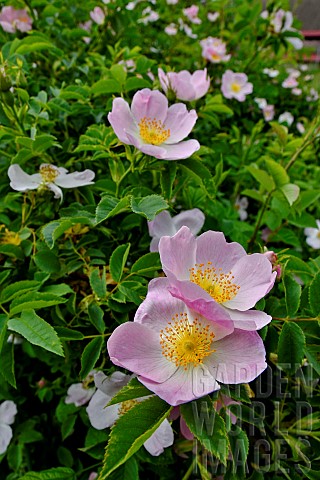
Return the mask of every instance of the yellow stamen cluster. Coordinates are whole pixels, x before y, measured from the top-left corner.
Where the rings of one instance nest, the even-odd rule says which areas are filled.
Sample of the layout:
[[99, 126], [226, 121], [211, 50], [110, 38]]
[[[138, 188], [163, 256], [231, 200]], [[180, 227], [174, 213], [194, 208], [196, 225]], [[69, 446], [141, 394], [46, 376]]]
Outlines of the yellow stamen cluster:
[[159, 145], [166, 141], [170, 136], [170, 129], [166, 129], [164, 124], [160, 121], [156, 119], [157, 118], [152, 119], [148, 117], [143, 117], [138, 124], [139, 128], [140, 135], [142, 139], [145, 143], [155, 145]]
[[120, 416], [126, 413], [135, 405], [139, 403], [136, 399], [132, 399], [130, 400], [129, 400], [122, 402], [120, 407], [119, 410], [119, 416]]
[[17, 232], [13, 232], [4, 227], [4, 225], [0, 225], [0, 230], [4, 228], [4, 231], [0, 233], [0, 244], [6, 245], [10, 244], [11, 245], [16, 245], [16, 246], [20, 245], [22, 240]]
[[207, 264], [197, 264], [189, 270], [190, 272], [190, 281], [198, 285], [209, 293], [209, 294], [217, 303], [223, 303], [232, 299], [235, 297], [240, 287], [233, 282], [234, 277], [231, 272], [225, 274], [220, 267], [217, 271], [212, 265], [212, 262], [207, 262]]
[[231, 90], [236, 93], [237, 93], [241, 90], [241, 86], [240, 85], [236, 83], [232, 83], [231, 86]]
[[217, 53], [213, 53], [211, 56], [212, 60], [217, 61], [221, 60], [221, 55], [220, 55]]
[[42, 178], [45, 183], [50, 183], [54, 182], [54, 181], [59, 174], [59, 172], [54, 166], [47, 164], [46, 165], [42, 165], [40, 168], [40, 174]]
[[211, 349], [211, 345], [215, 335], [210, 329], [209, 325], [204, 326], [196, 318], [193, 324], [189, 323], [188, 317], [186, 313], [175, 314], [171, 321], [165, 329], [160, 331], [160, 343], [163, 355], [178, 367], [182, 366], [186, 370], [189, 365], [197, 366], [202, 363], [204, 358], [208, 356], [216, 350]]

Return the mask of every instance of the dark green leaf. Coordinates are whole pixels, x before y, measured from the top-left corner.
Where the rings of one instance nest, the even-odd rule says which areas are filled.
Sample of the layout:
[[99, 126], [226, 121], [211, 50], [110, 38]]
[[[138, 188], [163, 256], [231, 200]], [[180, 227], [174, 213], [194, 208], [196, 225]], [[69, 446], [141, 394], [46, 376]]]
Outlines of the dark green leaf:
[[320, 272], [318, 272], [312, 281], [309, 288], [309, 298], [310, 306], [312, 311], [315, 316], [319, 316], [320, 314]]
[[137, 198], [132, 197], [131, 202], [131, 208], [133, 212], [143, 216], [149, 221], [154, 220], [155, 216], [162, 211], [168, 208], [168, 204], [161, 196], [157, 195], [149, 195], [149, 196]]
[[103, 319], [104, 315], [104, 313], [102, 309], [97, 303], [93, 302], [89, 304], [88, 308], [88, 312], [89, 318], [91, 322], [95, 327], [99, 333], [103, 334], [105, 330], [106, 326]]
[[278, 361], [281, 367], [286, 371], [293, 374], [300, 366], [304, 356], [305, 342], [305, 336], [302, 330], [296, 323], [292, 322], [285, 322], [282, 329], [279, 339], [278, 350]]
[[49, 293], [35, 292], [30, 292], [15, 298], [10, 305], [10, 314], [14, 315], [21, 312], [25, 310], [34, 309], [38, 309], [60, 304], [68, 301], [65, 299]]
[[32, 291], [40, 289], [41, 283], [34, 280], [23, 280], [21, 281], [12, 283], [4, 288], [1, 293], [0, 298], [0, 303], [4, 303], [15, 298], [15, 297], [20, 296], [28, 291]]
[[162, 268], [159, 253], [157, 252], [151, 252], [146, 254], [141, 257], [132, 265], [131, 269], [131, 273], [134, 273], [138, 275], [143, 275], [146, 273], [161, 269]]
[[76, 476], [73, 470], [69, 468], [62, 467], [53, 468], [48, 470], [43, 470], [40, 472], [33, 472], [31, 471], [21, 476], [20, 476], [19, 480], [75, 480]]
[[91, 269], [89, 277], [90, 285], [95, 295], [99, 298], [105, 298], [106, 294], [106, 270], [104, 265], [101, 272], [99, 267], [94, 267], [96, 268]]
[[137, 378], [132, 378], [129, 383], [120, 390], [117, 394], [113, 396], [108, 405], [112, 405], [129, 400], [150, 395], [153, 393], [145, 387], [145, 386], [141, 384]]
[[114, 197], [107, 195], [102, 198], [98, 205], [96, 209], [96, 224], [100, 223], [105, 220], [120, 213], [128, 210], [130, 199], [130, 197], [125, 197], [120, 200]]
[[110, 269], [110, 273], [112, 277], [115, 282], [120, 282], [124, 268], [126, 263], [130, 248], [130, 244], [125, 244], [117, 247], [112, 254], [110, 258], [110, 263], [109, 267]]
[[301, 287], [290, 275], [285, 275], [283, 279], [283, 284], [285, 292], [285, 297], [286, 303], [287, 313], [289, 317], [293, 317], [296, 313], [298, 309], [300, 304], [301, 291]]
[[100, 356], [101, 351], [104, 343], [103, 337], [99, 336], [90, 341], [85, 348], [81, 357], [81, 365], [80, 378], [83, 379], [87, 376], [94, 367], [96, 363]]
[[5, 342], [2, 349], [1, 356], [1, 365], [0, 372], [5, 380], [16, 389], [16, 383], [14, 367], [14, 343]]

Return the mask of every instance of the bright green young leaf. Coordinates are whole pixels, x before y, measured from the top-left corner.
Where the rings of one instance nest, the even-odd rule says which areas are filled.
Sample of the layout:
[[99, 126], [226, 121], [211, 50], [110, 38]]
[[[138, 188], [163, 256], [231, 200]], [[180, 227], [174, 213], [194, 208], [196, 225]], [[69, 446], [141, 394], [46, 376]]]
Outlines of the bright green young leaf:
[[297, 465], [302, 472], [305, 476], [304, 478], [311, 480], [320, 480], [320, 471], [318, 470], [312, 470], [308, 467], [303, 466], [301, 465]]
[[102, 469], [99, 476], [99, 480], [104, 480], [117, 468], [128, 460], [143, 444], [154, 432], [168, 415], [172, 407], [156, 396], [154, 396], [135, 405], [126, 413], [119, 418], [112, 428], [109, 442], [106, 448]]
[[151, 252], [146, 254], [141, 257], [132, 265], [131, 269], [131, 273], [134, 273], [138, 275], [143, 275], [147, 273], [153, 272], [162, 268], [159, 253], [157, 252]]
[[298, 199], [300, 191], [300, 188], [296, 185], [289, 183], [287, 184], [280, 187], [282, 188], [280, 188], [285, 197], [290, 205], [290, 206]]
[[312, 311], [315, 316], [319, 316], [320, 314], [320, 272], [318, 272], [312, 281], [309, 288], [309, 298], [310, 306]]
[[19, 297], [17, 297], [11, 302], [10, 307], [10, 314], [13, 315], [24, 311], [24, 310], [45, 308], [51, 306], [57, 305], [66, 302], [67, 300], [58, 296], [49, 293], [35, 292], [29, 292], [24, 294]]
[[305, 342], [305, 336], [301, 328], [296, 323], [292, 322], [285, 322], [282, 329], [279, 339], [278, 348], [278, 362], [282, 365], [282, 369], [293, 374], [298, 369], [301, 364], [302, 360], [304, 356]]
[[129, 400], [138, 398], [154, 394], [144, 386], [141, 384], [137, 378], [133, 378], [132, 380], [117, 393], [113, 396], [108, 405], [112, 405]]
[[110, 72], [113, 78], [121, 85], [123, 85], [124, 84], [126, 80], [127, 74], [126, 70], [124, 66], [120, 64], [114, 64], [116, 65], [112, 65], [110, 69]]
[[256, 166], [250, 165], [252, 166], [247, 166], [246, 168], [249, 172], [264, 188], [266, 191], [270, 192], [275, 189], [275, 183], [272, 177], [265, 171], [255, 167]]
[[125, 84], [124, 89], [127, 92], [138, 89], [147, 88], [152, 88], [152, 84], [148, 81], [142, 78], [135, 77], [132, 77], [128, 78]]
[[272, 176], [276, 186], [281, 187], [289, 183], [290, 179], [285, 169], [280, 164], [280, 163], [266, 157], [265, 162], [268, 170], [271, 176]]
[[283, 284], [285, 292], [285, 297], [288, 317], [293, 317], [296, 313], [298, 309], [300, 304], [301, 291], [301, 287], [290, 275], [285, 275], [283, 279]]
[[110, 262], [109, 266], [111, 275], [114, 281], [116, 282], [120, 282], [124, 268], [126, 263], [130, 248], [130, 244], [124, 244], [126, 245], [121, 245], [116, 248], [112, 254], [110, 258]]
[[137, 198], [132, 197], [131, 202], [131, 208], [133, 212], [143, 216], [149, 221], [154, 220], [155, 216], [162, 211], [168, 208], [168, 204], [161, 196], [157, 195], [149, 195], [149, 196]]
[[56, 332], [52, 326], [36, 314], [35, 311], [30, 309], [31, 310], [24, 310], [21, 314], [21, 318], [13, 318], [8, 321], [8, 329], [18, 333], [28, 340], [31, 344], [37, 345], [49, 351], [61, 356], [64, 356], [60, 340]]
[[215, 409], [212, 400], [208, 395], [197, 400], [181, 405], [180, 408], [181, 413], [189, 429], [205, 448], [216, 457], [226, 466], [229, 448], [229, 440], [227, 434], [225, 422]]
[[93, 94], [96, 96], [109, 94], [112, 93], [121, 93], [121, 85], [116, 80], [112, 79], [106, 79], [104, 80], [100, 80], [92, 85], [91, 89]]
[[101, 351], [104, 344], [104, 340], [103, 337], [99, 336], [90, 341], [86, 346], [81, 357], [81, 365], [80, 378], [83, 379], [87, 376], [94, 367], [96, 363], [100, 356]]

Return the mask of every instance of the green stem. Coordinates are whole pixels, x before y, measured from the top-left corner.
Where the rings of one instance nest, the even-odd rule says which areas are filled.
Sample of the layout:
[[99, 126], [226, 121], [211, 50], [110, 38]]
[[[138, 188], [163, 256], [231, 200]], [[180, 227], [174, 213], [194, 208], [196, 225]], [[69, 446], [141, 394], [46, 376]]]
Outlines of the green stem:
[[255, 227], [254, 231], [248, 243], [249, 253], [252, 249], [256, 240], [257, 235], [262, 221], [263, 216], [268, 206], [274, 191], [273, 189], [272, 191], [270, 191], [260, 211]]

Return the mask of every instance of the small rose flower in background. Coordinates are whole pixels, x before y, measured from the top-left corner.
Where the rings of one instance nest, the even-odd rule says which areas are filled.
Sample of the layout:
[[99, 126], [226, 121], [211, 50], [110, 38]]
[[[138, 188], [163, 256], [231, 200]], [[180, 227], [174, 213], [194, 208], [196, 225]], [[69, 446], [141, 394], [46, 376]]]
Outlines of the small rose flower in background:
[[68, 388], [67, 392], [67, 396], [65, 399], [65, 404], [73, 404], [78, 407], [83, 405], [87, 403], [91, 398], [95, 392], [95, 387], [88, 387], [89, 383], [93, 380], [95, 371], [92, 371], [83, 382], [73, 384]]
[[3, 30], [9, 33], [15, 33], [17, 30], [22, 32], [26, 32], [32, 30], [32, 20], [24, 8], [19, 10], [15, 9], [11, 6], [6, 6], [1, 9], [0, 15], [0, 25], [2, 26]]
[[202, 56], [206, 59], [213, 63], [219, 63], [228, 61], [231, 57], [231, 55], [226, 53], [226, 45], [221, 39], [212, 37], [208, 37], [208, 38], [201, 40], [200, 44], [202, 48]]
[[88, 169], [82, 172], [67, 173], [69, 171], [62, 167], [57, 167], [50, 164], [43, 164], [41, 165], [38, 173], [30, 175], [23, 171], [18, 164], [12, 164], [8, 170], [8, 175], [10, 179], [10, 186], [15, 190], [23, 192], [36, 189], [40, 191], [46, 189], [48, 189], [54, 192], [54, 198], [60, 198], [62, 201], [63, 195], [61, 188], [75, 188], [93, 184], [93, 180], [95, 176], [94, 172]]
[[235, 207], [238, 212], [238, 214], [240, 218], [242, 221], [246, 220], [248, 216], [247, 209], [249, 205], [249, 201], [248, 201], [247, 197], [238, 198], [240, 197], [236, 198]]
[[271, 78], [274, 78], [278, 76], [279, 75], [279, 71], [275, 69], [269, 68], [264, 68], [263, 71], [263, 73], [267, 75]]
[[88, 478], [88, 480], [96, 480], [98, 476], [98, 473], [94, 472], [91, 472]]
[[[286, 32], [298, 32], [298, 30], [292, 27], [293, 20], [293, 16], [291, 11], [287, 11], [280, 9], [270, 15], [270, 24], [273, 28], [275, 33]], [[298, 50], [303, 47], [303, 41], [299, 38], [295, 37], [291, 37], [288, 35], [284, 38], [290, 43], [291, 43], [294, 48]]]
[[158, 75], [162, 88], [166, 94], [172, 90], [178, 100], [187, 101], [191, 101], [196, 100], [204, 96], [207, 92], [210, 86], [210, 79], [207, 75], [207, 69], [202, 70], [198, 70], [191, 74], [189, 71], [185, 70], [178, 72], [171, 72], [165, 73], [160, 67], [158, 70]]
[[275, 115], [275, 109], [274, 105], [266, 105], [262, 110], [262, 111], [265, 121], [272, 121]]
[[[168, 290], [168, 278], [158, 278], [150, 281], [147, 297], [138, 309], [133, 322], [126, 322], [115, 329], [108, 341], [107, 346], [110, 359], [113, 363], [136, 373], [143, 384], [173, 407], [193, 400], [220, 389], [219, 382], [227, 384], [245, 383], [253, 380], [266, 368], [264, 344], [257, 332], [233, 329], [233, 324], [225, 313], [216, 308], [215, 319], [209, 319], [199, 312], [187, 307], [185, 303], [173, 297]], [[180, 259], [184, 252], [180, 251]]]
[[291, 89], [296, 87], [298, 86], [298, 82], [295, 76], [291, 75], [289, 75], [282, 83], [282, 87], [285, 88]]
[[205, 221], [205, 217], [202, 211], [196, 208], [191, 210], [183, 211], [172, 218], [167, 210], [163, 211], [157, 215], [153, 221], [148, 222], [148, 227], [150, 236], [153, 237], [150, 246], [150, 252], [157, 252], [160, 239], [163, 235], [172, 236], [184, 225], [190, 228], [191, 232], [195, 235], [200, 231]]
[[159, 243], [159, 252], [163, 270], [170, 282], [170, 293], [184, 302], [191, 308], [205, 313], [206, 318], [217, 318], [217, 309], [229, 316], [234, 323], [235, 328], [247, 330], [255, 330], [261, 328], [271, 321], [271, 317], [264, 312], [250, 309], [272, 289], [277, 274], [272, 272], [272, 266], [266, 257], [262, 254], [257, 253], [248, 255], [242, 246], [235, 242], [227, 243], [222, 232], [208, 231], [195, 238], [189, 228], [184, 226], [172, 237], [166, 236], [162, 237]]
[[159, 14], [153, 10], [152, 10], [150, 6], [149, 6], [142, 11], [142, 19], [141, 17], [138, 21], [138, 23], [142, 23], [145, 25], [147, 25], [149, 23], [157, 21], [159, 18]]
[[13, 434], [11, 426], [14, 422], [15, 416], [17, 413], [17, 407], [15, 403], [10, 400], [6, 400], [0, 404], [0, 455], [5, 453], [9, 445], [12, 438]]
[[178, 31], [176, 24], [172, 23], [170, 23], [170, 24], [166, 26], [164, 30], [167, 35], [172, 36], [176, 35]]
[[199, 7], [195, 5], [193, 5], [191, 6], [183, 9], [183, 12], [185, 16], [189, 19], [191, 23], [197, 24], [201, 24], [202, 22], [200, 18], [198, 17]]
[[294, 119], [293, 115], [289, 112], [285, 112], [281, 114], [278, 119], [279, 123], [285, 123], [290, 127], [294, 121]]
[[91, 18], [96, 24], [101, 25], [104, 23], [105, 19], [105, 13], [103, 9], [102, 8], [97, 6], [90, 12], [90, 16]]
[[117, 98], [113, 100], [112, 110], [108, 115], [108, 119], [115, 133], [121, 142], [134, 146], [145, 154], [153, 156], [159, 159], [170, 160], [176, 160], [188, 158], [196, 151], [200, 148], [199, 142], [193, 139], [185, 141], [182, 141], [191, 131], [197, 120], [197, 115], [194, 109], [188, 112], [185, 105], [180, 103], [169, 106], [166, 96], [157, 90], [153, 91], [147, 88], [137, 92], [134, 96], [131, 105], [131, 109], [126, 101], [122, 98]]
[[219, 18], [220, 14], [219, 12], [208, 12], [207, 17], [207, 18], [210, 22], [214, 22]]
[[314, 249], [320, 249], [320, 220], [316, 220], [317, 228], [312, 228], [312, 227], [304, 229], [304, 233], [306, 236], [306, 243]]
[[[94, 375], [94, 379], [97, 390], [91, 399], [86, 410], [88, 414], [91, 425], [95, 428], [99, 430], [112, 426], [120, 416], [137, 403], [143, 401], [146, 397], [127, 401], [109, 406], [106, 406], [112, 398], [120, 389], [126, 385], [132, 377], [121, 372], [117, 371], [108, 377], [102, 372], [98, 372]], [[159, 456], [164, 450], [164, 448], [171, 446], [174, 440], [174, 435], [170, 424], [166, 418], [154, 433], [144, 442], [144, 446], [149, 453], [154, 456]]]
[[234, 98], [241, 102], [245, 101], [247, 95], [253, 93], [253, 84], [248, 81], [248, 76], [244, 73], [236, 73], [228, 69], [222, 76], [222, 81], [221, 90], [225, 98], [231, 99]]
[[305, 132], [305, 127], [303, 123], [301, 122], [297, 122], [296, 125], [296, 127], [299, 133], [303, 135]]

